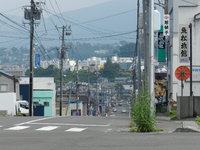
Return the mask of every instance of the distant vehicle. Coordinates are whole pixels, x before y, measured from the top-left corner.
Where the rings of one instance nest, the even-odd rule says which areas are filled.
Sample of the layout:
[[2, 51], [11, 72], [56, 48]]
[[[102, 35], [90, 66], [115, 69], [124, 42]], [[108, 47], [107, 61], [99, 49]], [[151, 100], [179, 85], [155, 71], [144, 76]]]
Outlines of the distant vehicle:
[[18, 114], [27, 115], [29, 114], [29, 103], [27, 101], [23, 100], [21, 100], [17, 101], [15, 96], [11, 93], [12, 94], [8, 93], [4, 93], [6, 94], [1, 94], [0, 97], [0, 112], [4, 113], [5, 115], [9, 115], [14, 116]]
[[118, 106], [122, 106], [122, 103], [118, 103]]
[[113, 112], [117, 112], [117, 109], [115, 108], [113, 108]]
[[123, 110], [120, 112], [125, 113], [128, 111], [126, 109], [121, 109]]
[[21, 101], [16, 101], [16, 112], [19, 113], [23, 114], [24, 115], [28, 115], [29, 113], [29, 103], [25, 100], [19, 100]]

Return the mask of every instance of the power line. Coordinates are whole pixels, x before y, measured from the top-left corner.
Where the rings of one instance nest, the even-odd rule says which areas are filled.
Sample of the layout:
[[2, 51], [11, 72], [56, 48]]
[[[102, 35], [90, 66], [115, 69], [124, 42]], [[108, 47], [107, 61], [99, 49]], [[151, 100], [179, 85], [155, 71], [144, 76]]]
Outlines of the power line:
[[[125, 32], [116, 34], [112, 34], [103, 36], [93, 37], [87, 37], [74, 39], [70, 39], [73, 41], [84, 40], [92, 40], [97, 39], [108, 38], [112, 37], [125, 35], [133, 33], [136, 33], [135, 29], [134, 31]], [[41, 38], [44, 40], [57, 40], [59, 39], [51, 38]]]
[[[51, 0], [49, 0], [51, 6], [55, 14], [56, 14], [58, 13], [54, 10], [56, 9], [54, 8], [52, 3]], [[59, 16], [56, 15], [56, 16], [61, 24], [62, 25], [63, 25], [61, 21]]]
[[0, 37], [12, 38], [19, 39], [27, 39], [29, 37], [24, 37], [14, 36], [4, 35], [0, 35]]
[[187, 0], [182, 0], [182, 1], [187, 3], [190, 4], [197, 6], [200, 6], [200, 5], [197, 4], [193, 2], [191, 2]]
[[81, 23], [83, 24], [92, 23], [90, 22], [95, 22], [103, 20], [117, 16], [125, 14], [136, 10], [138, 9], [132, 9], [130, 10], [129, 10], [118, 13], [111, 15], [100, 18], [96, 19], [83, 22]]
[[9, 10], [3, 11], [0, 13], [5, 13], [14, 11], [18, 9], [21, 9], [21, 7], [17, 7]]
[[7, 25], [12, 29], [17, 30], [22, 32], [27, 33], [27, 32], [16, 27], [12, 25], [11, 25], [8, 23], [0, 19], [0, 23], [1, 22]]
[[8, 17], [4, 15], [1, 13], [0, 14], [0, 15], [14, 24], [23, 29], [29, 31], [28, 29], [18, 23], [14, 21]]

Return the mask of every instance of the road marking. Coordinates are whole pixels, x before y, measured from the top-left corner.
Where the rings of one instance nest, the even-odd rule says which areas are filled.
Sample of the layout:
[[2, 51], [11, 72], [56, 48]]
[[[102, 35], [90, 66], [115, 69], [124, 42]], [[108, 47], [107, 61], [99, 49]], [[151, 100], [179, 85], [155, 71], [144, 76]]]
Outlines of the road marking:
[[40, 125], [49, 125], [62, 126], [79, 126], [92, 127], [106, 127], [110, 126], [110, 124], [102, 125], [88, 124], [74, 124], [66, 123], [68, 124], [60, 123], [29, 123], [27, 124]]
[[18, 126], [26, 124], [29, 124], [34, 122], [41, 121], [49, 119], [55, 118], [57, 117], [46, 117], [48, 118], [43, 118], [32, 120], [30, 121], [17, 124], [16, 125]]
[[48, 126], [44, 127], [41, 128], [35, 130], [39, 131], [51, 131], [56, 129], [57, 128], [59, 127], [57, 126]]
[[103, 132], [107, 133], [112, 131], [112, 129], [111, 129], [107, 129], [107, 130]]
[[14, 127], [12, 127], [4, 130], [21, 130], [29, 128], [31, 126], [16, 126]]
[[65, 131], [67, 132], [81, 132], [87, 129], [88, 128], [71, 128], [67, 130]]
[[0, 125], [0, 129], [2, 127], [4, 127]]

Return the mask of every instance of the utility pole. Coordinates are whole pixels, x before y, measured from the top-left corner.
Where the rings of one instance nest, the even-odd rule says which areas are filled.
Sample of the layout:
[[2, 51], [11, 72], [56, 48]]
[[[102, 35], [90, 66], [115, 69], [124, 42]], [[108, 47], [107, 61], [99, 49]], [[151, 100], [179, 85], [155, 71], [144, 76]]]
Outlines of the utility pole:
[[79, 116], [79, 110], [78, 106], [79, 98], [79, 89], [78, 80], [79, 80], [78, 76], [78, 72], [79, 64], [78, 60], [76, 60], [76, 102], [77, 100], [76, 105], [76, 116]]
[[60, 116], [62, 116], [62, 109], [63, 95], [63, 61], [65, 57], [65, 34], [64, 36], [65, 32], [65, 26], [63, 26], [62, 31], [62, 43], [60, 55], [60, 110], [59, 108], [60, 112]]
[[150, 53], [149, 62], [150, 66], [149, 69], [150, 67], [149, 73], [150, 77], [149, 82], [150, 82], [149, 86], [151, 99], [151, 107], [153, 110], [154, 112], [155, 107], [155, 103], [154, 88], [155, 75], [154, 60], [154, 26], [153, 28], [154, 20], [154, 0], [150, 0], [149, 12], [150, 15], [149, 20], [150, 18], [149, 24], [150, 36], [149, 38], [150, 42], [149, 47], [150, 45]]
[[88, 95], [87, 108], [87, 115], [90, 115], [91, 102], [90, 101], [90, 77], [89, 73], [90, 75], [89, 66], [88, 69], [88, 93], [87, 91]]
[[70, 26], [68, 29], [66, 26], [63, 26], [62, 29], [62, 41], [60, 53], [60, 107], [59, 111], [60, 109], [59, 115], [62, 116], [62, 111], [63, 95], [63, 62], [65, 58], [65, 51], [66, 47], [65, 42], [65, 35], [71, 35], [71, 30]]
[[[33, 78], [34, 74], [33, 65], [33, 55], [34, 41], [33, 43], [34, 37], [34, 30], [35, 20], [40, 20], [42, 11], [41, 10], [40, 8], [39, 10], [34, 1], [35, 0], [31, 0], [31, 6], [26, 7], [24, 10], [25, 10], [24, 17], [27, 20], [29, 20], [30, 30], [30, 66], [29, 83], [29, 116], [33, 116]], [[38, 2], [37, 5], [39, 4]]]
[[139, 21], [140, 6], [140, 0], [138, 0], [137, 3], [137, 37], [136, 46], [137, 60], [137, 78], [138, 82], [137, 84], [138, 90], [138, 94], [140, 94], [141, 88], [141, 55], [139, 41], [140, 43], [139, 38], [139, 29], [140, 31], [139, 27], [139, 23], [140, 19]]
[[33, 65], [33, 46], [34, 30], [34, 18], [33, 14], [35, 10], [35, 4], [33, 0], [31, 0], [31, 11], [30, 26], [30, 71], [29, 86], [30, 99], [29, 104], [29, 116], [32, 116], [33, 114], [32, 112], [33, 108], [32, 109], [33, 104], [32, 106], [33, 100], [33, 72], [34, 74]]
[[145, 41], [144, 45], [145, 51], [145, 75], [144, 79], [145, 83], [145, 87], [148, 87], [148, 91], [151, 98], [151, 108], [154, 109], [154, 103], [155, 105], [154, 98], [154, 61], [154, 38], [153, 21], [154, 1], [155, 0], [148, 0], [150, 1], [144, 0], [143, 0], [144, 24], [144, 33]]

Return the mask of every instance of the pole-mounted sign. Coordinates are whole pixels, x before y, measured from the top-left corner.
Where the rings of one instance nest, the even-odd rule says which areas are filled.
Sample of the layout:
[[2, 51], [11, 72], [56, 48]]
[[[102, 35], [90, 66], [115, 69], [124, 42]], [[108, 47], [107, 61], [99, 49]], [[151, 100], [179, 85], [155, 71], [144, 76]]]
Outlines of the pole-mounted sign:
[[165, 36], [163, 34], [163, 26], [161, 26], [160, 31], [158, 33], [158, 62], [166, 62], [166, 56], [165, 41]]
[[182, 24], [180, 25], [179, 26], [179, 51], [180, 63], [188, 63], [189, 61], [189, 35], [188, 37], [189, 31], [188, 33], [189, 29], [187, 24]]
[[163, 20], [164, 21], [163, 24], [163, 35], [165, 36], [169, 36], [170, 34], [170, 15], [166, 14], [165, 13]]
[[183, 91], [184, 85], [183, 84], [183, 80], [187, 80], [190, 76], [190, 69], [186, 66], [179, 66], [175, 71], [175, 75], [177, 79], [181, 81], [181, 96], [183, 96]]

